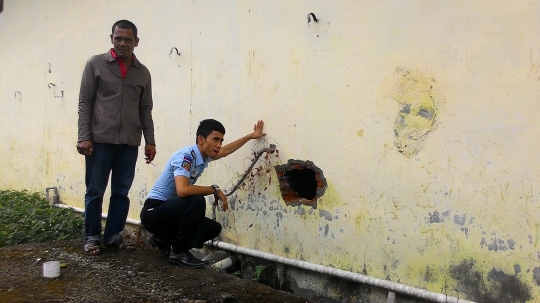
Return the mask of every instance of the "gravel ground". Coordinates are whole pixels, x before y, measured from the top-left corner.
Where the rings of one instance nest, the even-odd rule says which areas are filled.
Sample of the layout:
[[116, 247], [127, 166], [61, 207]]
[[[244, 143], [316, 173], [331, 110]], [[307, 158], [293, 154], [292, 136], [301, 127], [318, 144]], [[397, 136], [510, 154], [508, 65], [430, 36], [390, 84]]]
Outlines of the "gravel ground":
[[[308, 302], [307, 300], [286, 292], [275, 290], [265, 285], [248, 280], [244, 280], [212, 269], [188, 269], [172, 265], [156, 250], [139, 243], [136, 251], [129, 252], [121, 250], [105, 250], [102, 255], [93, 257], [86, 256], [83, 252], [83, 238], [75, 240], [19, 245], [0, 248], [0, 302], [164, 302], [286, 302], [293, 303]], [[43, 263], [52, 260], [63, 262], [59, 278], [43, 278]]]

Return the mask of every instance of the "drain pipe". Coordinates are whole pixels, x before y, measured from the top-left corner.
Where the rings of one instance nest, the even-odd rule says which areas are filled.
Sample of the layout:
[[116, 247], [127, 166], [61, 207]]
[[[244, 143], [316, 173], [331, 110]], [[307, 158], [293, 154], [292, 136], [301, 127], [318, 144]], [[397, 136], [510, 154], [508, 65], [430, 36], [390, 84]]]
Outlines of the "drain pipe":
[[208, 264], [213, 264], [222, 260], [228, 257], [229, 257], [229, 253], [225, 251], [221, 250], [219, 250], [205, 256], [202, 260], [203, 261], [207, 261], [210, 263]]
[[[78, 208], [74, 207], [64, 204], [62, 204], [59, 198], [58, 191], [57, 187], [49, 187], [45, 189], [46, 199], [48, 203], [49, 201], [49, 191], [53, 189], [54, 193], [52, 197], [53, 202], [52, 200], [51, 206], [54, 207], [60, 208], [69, 209], [76, 212], [84, 214], [85, 210], [81, 208]], [[128, 218], [127, 217], [126, 222], [127, 223], [134, 225], [140, 225], [140, 221]], [[107, 218], [107, 214], [102, 213], [101, 218], [106, 219]]]
[[[72, 210], [79, 213], [84, 214], [85, 210], [81, 208], [78, 208], [63, 204], [59, 203], [55, 204], [52, 204], [52, 208], [53, 207], [68, 209]], [[127, 218], [125, 222], [133, 225], [140, 225], [140, 221], [135, 219]], [[103, 213], [102, 213], [101, 217], [104, 219], [107, 219], [107, 214]]]
[[295, 259], [292, 259], [243, 247], [237, 245], [215, 240], [210, 240], [205, 243], [206, 245], [254, 257], [265, 260], [296, 267], [327, 275], [336, 277], [389, 290], [389, 296], [394, 292], [403, 294], [414, 297], [442, 303], [474, 303], [476, 302], [461, 299], [444, 294], [432, 292], [427, 290], [397, 283], [339, 269], [324, 266]]
[[237, 260], [237, 258], [233, 256], [230, 256], [226, 258], [211, 265], [212, 268], [223, 271], [233, 265]]

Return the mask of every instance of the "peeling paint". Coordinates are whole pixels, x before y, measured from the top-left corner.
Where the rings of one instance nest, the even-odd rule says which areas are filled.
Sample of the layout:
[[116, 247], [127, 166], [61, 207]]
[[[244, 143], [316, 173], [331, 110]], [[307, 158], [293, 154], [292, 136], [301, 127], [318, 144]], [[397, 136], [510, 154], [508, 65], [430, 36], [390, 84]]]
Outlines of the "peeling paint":
[[440, 217], [440, 216], [438, 211], [434, 211], [434, 213], [429, 213], [429, 223], [441, 223], [445, 221]]
[[395, 121], [395, 139], [394, 144], [402, 154], [409, 158], [417, 154], [421, 148], [422, 143], [429, 132], [433, 130], [435, 121], [438, 111], [435, 103], [444, 101], [435, 87], [436, 83], [435, 79], [425, 76], [416, 70], [412, 70], [402, 67], [396, 67], [392, 85], [388, 89], [389, 91], [388, 96], [399, 103], [400, 107], [399, 112]]
[[467, 216], [465, 214], [459, 215], [456, 214], [454, 217], [454, 223], [458, 225], [463, 226], [465, 224], [466, 218]]
[[521, 273], [521, 266], [519, 264], [515, 264], [514, 267], [514, 271], [515, 275], [519, 275], [517, 274]]
[[333, 219], [333, 218], [332, 214], [325, 210], [320, 209], [319, 212], [319, 217], [323, 218], [328, 221], [332, 221]]
[[280, 222], [283, 218], [283, 214], [280, 212], [276, 212], [276, 224], [278, 228], [280, 226]]
[[540, 286], [540, 267], [534, 267], [533, 272], [533, 280], [537, 286]]
[[499, 237], [497, 237], [495, 232], [491, 232], [492, 237], [488, 242], [486, 238], [484, 237], [481, 238], [480, 245], [482, 247], [487, 247], [488, 250], [496, 252], [501, 251], [503, 252], [509, 249], [514, 251], [516, 242], [512, 239], [505, 240]]

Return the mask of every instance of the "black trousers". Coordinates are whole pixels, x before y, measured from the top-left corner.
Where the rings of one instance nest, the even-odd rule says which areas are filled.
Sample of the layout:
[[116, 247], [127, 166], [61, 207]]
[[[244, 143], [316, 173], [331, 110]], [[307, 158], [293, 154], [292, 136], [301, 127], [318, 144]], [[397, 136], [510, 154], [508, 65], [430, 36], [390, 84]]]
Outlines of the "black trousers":
[[206, 205], [206, 201], [202, 195], [196, 195], [188, 197], [172, 200], [164, 202], [159, 200], [151, 199], [146, 200], [140, 215], [143, 227], [157, 237], [162, 239], [172, 244], [173, 252], [177, 253], [194, 248], [202, 248], [204, 242], [215, 238], [220, 234], [222, 227], [218, 222], [205, 217]]

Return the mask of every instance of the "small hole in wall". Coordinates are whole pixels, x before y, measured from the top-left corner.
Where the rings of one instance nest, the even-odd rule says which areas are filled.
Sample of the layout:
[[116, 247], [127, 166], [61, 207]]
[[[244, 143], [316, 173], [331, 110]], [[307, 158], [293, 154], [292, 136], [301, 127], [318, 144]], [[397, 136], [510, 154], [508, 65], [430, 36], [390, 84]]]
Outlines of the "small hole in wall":
[[282, 197], [287, 204], [292, 206], [301, 205], [308, 205], [317, 208], [317, 199], [323, 195], [327, 185], [321, 169], [316, 166], [313, 162], [309, 161], [296, 160], [290, 159], [287, 164], [275, 166], [279, 182], [280, 189]]

